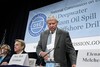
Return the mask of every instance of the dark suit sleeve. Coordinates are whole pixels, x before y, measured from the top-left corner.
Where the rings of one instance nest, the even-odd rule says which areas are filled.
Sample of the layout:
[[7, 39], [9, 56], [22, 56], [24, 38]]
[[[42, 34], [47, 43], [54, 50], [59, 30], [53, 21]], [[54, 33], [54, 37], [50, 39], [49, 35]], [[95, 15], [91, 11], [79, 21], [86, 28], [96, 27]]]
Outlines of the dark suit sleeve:
[[66, 39], [65, 40], [67, 53], [69, 56], [69, 58], [71, 62], [71, 64], [76, 64], [76, 52], [72, 44], [70, 36], [68, 32], [67, 31]]
[[41, 32], [40, 39], [36, 48], [36, 52], [38, 56], [41, 50], [42, 52], [42, 34]]

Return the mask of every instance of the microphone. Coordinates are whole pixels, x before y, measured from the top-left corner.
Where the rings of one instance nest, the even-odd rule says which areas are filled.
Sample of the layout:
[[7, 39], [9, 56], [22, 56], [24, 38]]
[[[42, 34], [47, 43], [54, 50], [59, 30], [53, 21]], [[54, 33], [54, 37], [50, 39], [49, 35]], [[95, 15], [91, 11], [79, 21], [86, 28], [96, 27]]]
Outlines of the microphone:
[[52, 49], [46, 53], [43, 57], [43, 58], [49, 54], [49, 53], [55, 49], [54, 47], [53, 49]]
[[43, 59], [45, 56], [46, 56], [52, 51], [60, 47], [55, 46], [57, 47], [55, 47], [49, 51], [42, 57], [40, 55], [40, 65], [42, 65]]

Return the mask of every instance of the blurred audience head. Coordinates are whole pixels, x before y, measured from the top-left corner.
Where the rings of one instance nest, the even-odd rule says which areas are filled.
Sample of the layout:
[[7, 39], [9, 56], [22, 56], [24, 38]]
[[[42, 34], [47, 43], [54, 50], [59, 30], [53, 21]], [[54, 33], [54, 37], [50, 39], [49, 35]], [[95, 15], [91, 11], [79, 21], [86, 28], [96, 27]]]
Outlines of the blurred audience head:
[[16, 39], [14, 45], [14, 51], [17, 53], [21, 53], [19, 52], [24, 51], [25, 47], [25, 42], [21, 39]]
[[1, 50], [1, 54], [9, 54], [11, 50], [10, 46], [7, 44], [3, 44], [0, 49]]

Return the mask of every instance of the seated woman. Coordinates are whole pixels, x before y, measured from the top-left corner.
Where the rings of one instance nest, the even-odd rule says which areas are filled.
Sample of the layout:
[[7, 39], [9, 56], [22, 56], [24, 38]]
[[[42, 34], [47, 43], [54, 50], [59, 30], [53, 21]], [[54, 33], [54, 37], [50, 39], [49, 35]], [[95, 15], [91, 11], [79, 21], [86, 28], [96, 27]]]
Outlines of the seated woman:
[[0, 65], [7, 65], [9, 63], [11, 56], [10, 51], [11, 53], [11, 49], [9, 45], [7, 44], [3, 44], [1, 47], [1, 48], [0, 61]]

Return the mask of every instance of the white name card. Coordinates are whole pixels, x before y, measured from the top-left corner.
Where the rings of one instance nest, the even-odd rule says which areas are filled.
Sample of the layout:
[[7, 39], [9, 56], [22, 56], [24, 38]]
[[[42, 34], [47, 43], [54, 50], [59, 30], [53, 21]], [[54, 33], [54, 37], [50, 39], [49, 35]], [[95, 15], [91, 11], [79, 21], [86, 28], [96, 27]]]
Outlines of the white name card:
[[14, 54], [11, 58], [8, 65], [18, 65], [29, 66], [29, 61], [28, 54]]
[[80, 50], [78, 51], [77, 60], [76, 67], [100, 67], [100, 49], [88, 49], [86, 50]]

